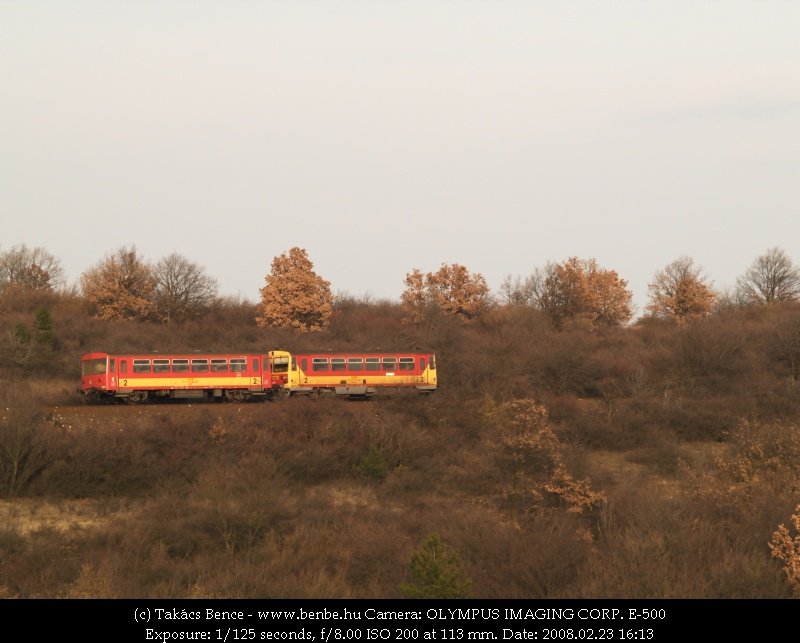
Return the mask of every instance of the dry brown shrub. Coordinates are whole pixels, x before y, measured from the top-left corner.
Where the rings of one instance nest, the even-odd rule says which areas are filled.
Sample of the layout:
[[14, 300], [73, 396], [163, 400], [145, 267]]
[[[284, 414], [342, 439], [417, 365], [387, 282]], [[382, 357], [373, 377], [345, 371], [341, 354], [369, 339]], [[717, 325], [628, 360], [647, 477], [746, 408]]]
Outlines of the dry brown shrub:
[[25, 494], [36, 479], [47, 467], [52, 457], [51, 443], [43, 421], [41, 408], [26, 400], [18, 407], [20, 400], [16, 399], [13, 406], [2, 405], [0, 409], [0, 497], [15, 497]]
[[97, 599], [120, 598], [115, 592], [115, 579], [116, 573], [107, 560], [95, 565], [87, 562], [82, 565], [78, 577], [68, 588], [66, 592], [66, 597], [72, 599]]
[[21, 598], [60, 598], [65, 596], [68, 587], [78, 575], [83, 551], [79, 534], [65, 533], [58, 530], [43, 528], [26, 534], [12, 556], [0, 556], [0, 585], [4, 586], [9, 595]]
[[737, 319], [725, 319], [707, 318], [683, 328], [678, 335], [676, 358], [680, 373], [685, 377], [701, 379], [716, 386], [726, 385], [725, 379], [734, 378], [743, 372], [747, 365], [746, 353], [747, 341], [745, 330]]
[[240, 459], [232, 466], [221, 463], [211, 463], [207, 469], [201, 473], [191, 490], [191, 503], [198, 514], [200, 524], [207, 533], [213, 534], [216, 541], [228, 553], [251, 549], [271, 533], [280, 528], [281, 524], [293, 514], [292, 501], [282, 482], [277, 466], [272, 458], [263, 454], [251, 454]]
[[717, 467], [737, 483], [748, 483], [773, 480], [779, 486], [784, 486], [785, 477], [793, 479], [800, 470], [800, 429], [798, 425], [783, 422], [765, 423], [742, 420], [728, 438], [733, 455], [717, 458]]
[[776, 572], [763, 543], [771, 530], [754, 507], [743, 503], [741, 497], [709, 492], [713, 481], [705, 480], [701, 493], [695, 496], [666, 497], [656, 480], [643, 481], [614, 490], [612, 514], [605, 520], [598, 545], [583, 567], [574, 591], [588, 598], [615, 596], [619, 598], [749, 598], [784, 597], [786, 592], [783, 581]]
[[474, 503], [462, 507], [459, 511], [447, 514], [448, 538], [459, 548], [466, 571], [472, 581], [472, 596], [477, 598], [498, 599], [573, 598], [578, 595], [571, 590], [580, 582], [581, 570], [588, 557], [593, 555], [594, 544], [586, 539], [586, 529], [583, 518], [575, 514], [553, 511], [540, 514], [528, 514], [516, 520], [490, 506]]
[[791, 517], [792, 529], [787, 528], [784, 524], [780, 524], [770, 540], [769, 547], [773, 557], [783, 562], [783, 571], [795, 594], [800, 596], [800, 505], [798, 505]]
[[604, 494], [592, 490], [589, 480], [577, 480], [567, 471], [562, 453], [563, 445], [549, 425], [547, 408], [531, 399], [521, 399], [502, 404], [496, 409], [489, 411], [489, 419], [500, 427], [500, 441], [497, 445], [510, 470], [512, 481], [503, 486], [502, 493], [509, 501], [530, 511], [541, 512], [549, 506], [565, 506], [569, 512], [581, 514], [598, 506], [604, 501]]

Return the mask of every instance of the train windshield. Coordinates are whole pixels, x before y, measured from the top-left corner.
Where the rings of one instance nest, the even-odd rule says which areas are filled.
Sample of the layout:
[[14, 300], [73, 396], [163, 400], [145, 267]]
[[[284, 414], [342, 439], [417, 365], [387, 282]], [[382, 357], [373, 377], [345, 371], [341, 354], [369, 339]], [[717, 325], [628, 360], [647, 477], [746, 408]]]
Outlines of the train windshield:
[[289, 356], [282, 356], [278, 357], [272, 357], [272, 372], [277, 373], [284, 373], [288, 372], [289, 364]]
[[106, 358], [96, 358], [82, 361], [82, 374], [83, 376], [102, 374], [106, 373]]

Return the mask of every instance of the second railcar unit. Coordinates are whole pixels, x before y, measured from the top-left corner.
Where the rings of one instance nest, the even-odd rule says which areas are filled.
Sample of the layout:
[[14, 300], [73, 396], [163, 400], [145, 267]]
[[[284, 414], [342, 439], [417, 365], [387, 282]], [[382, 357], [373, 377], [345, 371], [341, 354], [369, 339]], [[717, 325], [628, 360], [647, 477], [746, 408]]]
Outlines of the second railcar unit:
[[212, 398], [242, 401], [254, 398], [265, 399], [281, 388], [281, 378], [272, 376], [272, 359], [266, 355], [244, 354], [115, 354], [96, 352], [83, 355], [81, 365], [81, 391], [91, 400], [105, 399], [141, 402], [150, 399], [179, 398]]
[[284, 358], [286, 366], [285, 379], [282, 385], [287, 395], [327, 393], [351, 397], [367, 397], [379, 392], [408, 390], [431, 394], [438, 387], [435, 353], [337, 353], [333, 354], [319, 353], [294, 354], [283, 351], [271, 351], [270, 356], [274, 362], [278, 358]]

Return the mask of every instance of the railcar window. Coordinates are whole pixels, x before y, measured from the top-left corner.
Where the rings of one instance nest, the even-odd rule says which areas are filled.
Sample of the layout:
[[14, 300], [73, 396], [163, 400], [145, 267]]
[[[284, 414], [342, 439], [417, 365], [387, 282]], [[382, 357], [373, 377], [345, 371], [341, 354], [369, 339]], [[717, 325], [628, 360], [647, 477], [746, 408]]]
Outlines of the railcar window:
[[383, 358], [382, 363], [383, 361], [383, 369], [386, 371], [394, 371], [396, 368], [397, 358]]
[[244, 372], [246, 369], [246, 358], [232, 358], [230, 361], [230, 370], [233, 372]]
[[363, 358], [348, 358], [348, 371], [363, 371]]
[[253, 359], [252, 362], [252, 372], [256, 373], [259, 369], [259, 360], [257, 359]]
[[346, 371], [346, 362], [345, 358], [331, 358], [331, 370], [337, 372]]
[[289, 368], [289, 360], [288, 356], [283, 356], [279, 357], [274, 357], [272, 363], [272, 371], [275, 373], [284, 373], [288, 372]]
[[208, 361], [207, 359], [191, 359], [191, 372], [208, 372], [209, 368]]
[[419, 358], [419, 366], [421, 371], [424, 371], [426, 367], [426, 360], [424, 357], [420, 357], [422, 358]]
[[308, 365], [307, 358], [302, 358], [300, 364], [301, 362], [301, 369], [302, 371], [307, 372], [308, 368]]
[[123, 374], [127, 374], [127, 360], [122, 359], [120, 362], [120, 373]]
[[436, 368], [435, 356], [433, 355], [431, 355], [430, 362], [430, 368], [431, 370], [435, 370]]
[[151, 370], [150, 360], [133, 359], [133, 373], [149, 373]]
[[153, 359], [153, 372], [160, 373], [169, 372], [170, 368], [168, 359]]
[[106, 372], [106, 358], [99, 358], [97, 359], [87, 360], [82, 362], [82, 375], [87, 376], [87, 375], [102, 374]]
[[325, 371], [329, 370], [328, 363], [328, 358], [312, 358], [312, 371]]
[[227, 372], [228, 368], [227, 359], [211, 359], [211, 372]]
[[404, 371], [414, 371], [414, 358], [410, 357], [400, 357], [399, 360], [399, 370]]
[[366, 361], [366, 371], [380, 371], [380, 358], [376, 357], [367, 357], [365, 361]]
[[172, 368], [173, 372], [189, 372], [189, 363], [187, 359], [174, 359], [172, 362]]

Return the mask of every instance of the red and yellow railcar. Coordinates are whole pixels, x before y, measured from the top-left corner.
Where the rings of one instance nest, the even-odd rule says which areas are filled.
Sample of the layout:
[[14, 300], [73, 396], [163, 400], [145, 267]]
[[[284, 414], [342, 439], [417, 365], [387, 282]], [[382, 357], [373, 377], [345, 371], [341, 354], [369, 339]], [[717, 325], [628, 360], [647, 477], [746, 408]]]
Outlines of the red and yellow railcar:
[[[227, 399], [242, 401], [253, 398], [265, 399], [280, 389], [286, 379], [285, 372], [273, 374], [271, 356], [241, 353], [221, 354], [115, 354], [100, 352], [83, 354], [81, 365], [81, 391], [90, 399], [116, 399], [132, 402], [163, 398]], [[287, 370], [282, 362], [277, 370]]]
[[435, 355], [431, 353], [401, 352], [395, 353], [364, 353], [360, 352], [338, 353], [313, 353], [291, 354], [281, 351], [271, 351], [270, 356], [288, 358], [288, 368], [284, 390], [288, 395], [299, 394], [329, 393], [351, 397], [367, 397], [379, 392], [405, 390], [429, 393], [437, 390], [437, 376]]

